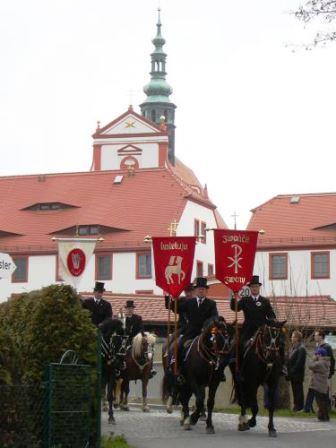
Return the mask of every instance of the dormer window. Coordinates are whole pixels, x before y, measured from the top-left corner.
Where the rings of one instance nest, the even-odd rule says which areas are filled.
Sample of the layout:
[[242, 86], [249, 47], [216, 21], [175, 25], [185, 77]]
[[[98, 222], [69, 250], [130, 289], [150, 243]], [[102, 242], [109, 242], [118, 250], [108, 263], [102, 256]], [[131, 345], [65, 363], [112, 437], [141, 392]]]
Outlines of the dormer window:
[[41, 211], [51, 211], [58, 210], [62, 209], [75, 208], [76, 206], [59, 202], [46, 202], [44, 203], [37, 203], [24, 208], [21, 210]]
[[78, 235], [82, 236], [91, 235], [96, 235], [100, 233], [100, 226], [96, 225], [80, 225], [82, 226], [78, 226]]

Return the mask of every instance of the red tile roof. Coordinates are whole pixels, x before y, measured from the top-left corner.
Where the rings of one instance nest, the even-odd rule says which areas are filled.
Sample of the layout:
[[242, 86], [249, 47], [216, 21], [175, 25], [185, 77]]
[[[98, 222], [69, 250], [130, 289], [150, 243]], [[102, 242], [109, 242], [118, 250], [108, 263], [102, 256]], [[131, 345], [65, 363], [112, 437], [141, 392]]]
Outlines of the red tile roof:
[[[259, 236], [258, 243], [259, 248], [317, 247], [320, 246], [336, 246], [336, 235], [335, 231], [336, 213], [336, 193], [321, 193], [319, 194], [309, 194], [279, 195], [252, 210], [253, 214], [248, 225], [248, 230], [265, 230], [265, 234]], [[328, 228], [320, 228], [324, 226], [331, 226]], [[298, 202], [294, 199], [298, 197]]]
[[[0, 220], [0, 250], [10, 252], [21, 251], [55, 251], [56, 247], [51, 238], [54, 233], [79, 225], [99, 225], [113, 229], [103, 234], [104, 242], [99, 245], [99, 249], [114, 248], [125, 249], [143, 246], [143, 240], [145, 235], [168, 235], [168, 224], [174, 219], [179, 220], [185, 206], [187, 199], [199, 202], [214, 211], [215, 206], [207, 199], [193, 193], [188, 185], [169, 168], [138, 169], [133, 177], [128, 177], [127, 173], [120, 171], [102, 171], [37, 175], [0, 177], [0, 201], [1, 205]], [[53, 202], [72, 205], [76, 207], [57, 210], [22, 210], [35, 204]], [[115, 184], [114, 180], [117, 175], [124, 175], [121, 184]], [[20, 236], [7, 235], [3, 232], [15, 233]]]
[[[327, 296], [309, 296], [305, 297], [279, 297], [270, 299], [279, 320], [287, 320], [287, 327], [297, 327], [310, 329], [317, 328], [336, 328], [336, 301]], [[168, 311], [165, 309], [163, 296], [147, 296], [132, 294], [106, 294], [105, 299], [110, 301], [115, 315], [123, 308], [127, 300], [131, 299], [135, 302], [137, 314], [141, 315], [146, 323], [166, 324], [168, 319]], [[228, 322], [234, 322], [235, 318], [235, 314], [230, 308], [230, 303], [229, 299], [217, 298], [216, 301], [219, 314], [225, 317]], [[243, 320], [243, 315], [240, 311], [238, 314], [238, 320], [241, 324]], [[90, 293], [82, 293], [83, 297], [89, 297]], [[173, 322], [174, 316], [171, 312], [171, 319]]]

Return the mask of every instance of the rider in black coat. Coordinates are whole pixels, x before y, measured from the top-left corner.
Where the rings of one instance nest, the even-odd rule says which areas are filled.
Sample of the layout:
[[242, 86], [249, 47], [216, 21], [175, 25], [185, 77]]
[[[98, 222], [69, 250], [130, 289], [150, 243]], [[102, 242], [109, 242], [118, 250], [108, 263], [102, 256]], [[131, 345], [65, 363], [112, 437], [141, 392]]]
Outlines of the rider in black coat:
[[[196, 279], [195, 292], [196, 297], [190, 299], [184, 300], [180, 303], [178, 300], [177, 305], [177, 312], [184, 315], [187, 322], [183, 334], [183, 340], [192, 339], [200, 334], [204, 325], [207, 320], [216, 319], [218, 318], [217, 306], [215, 301], [205, 297], [206, 290], [208, 289], [206, 278], [200, 277]], [[169, 302], [166, 297], [166, 308], [170, 308], [174, 311], [174, 302]]]
[[144, 329], [142, 318], [140, 315], [134, 314], [135, 305], [133, 300], [128, 300], [126, 303], [125, 308], [126, 312], [125, 323], [125, 333], [129, 336], [131, 340], [139, 333], [145, 330]]
[[112, 307], [110, 303], [102, 298], [105, 290], [104, 283], [100, 282], [96, 282], [94, 290], [94, 297], [90, 297], [82, 302], [84, 308], [89, 310], [91, 314], [91, 320], [94, 325], [98, 326], [106, 319], [112, 317]]
[[[272, 307], [268, 299], [260, 295], [260, 286], [262, 285], [259, 281], [259, 276], [254, 275], [248, 285], [252, 291], [250, 296], [241, 298], [238, 302], [238, 311], [243, 311], [244, 315], [244, 320], [241, 331], [241, 340], [246, 341], [253, 336], [257, 329], [269, 320], [275, 320], [276, 316]], [[230, 306], [231, 310], [235, 311], [235, 298], [231, 298]]]
[[[184, 343], [189, 339], [193, 339], [199, 335], [207, 321], [216, 320], [218, 316], [217, 306], [215, 301], [205, 297], [206, 291], [209, 288], [207, 284], [207, 279], [202, 277], [196, 278], [195, 293], [195, 297], [177, 303], [177, 311], [180, 315], [184, 313], [187, 323], [184, 332], [179, 338], [178, 347], [178, 366], [181, 366], [184, 355]], [[173, 302], [169, 301], [169, 297], [166, 296], [165, 304], [167, 309], [175, 309]], [[179, 380], [182, 384], [185, 381], [184, 376], [180, 372], [178, 374]], [[221, 377], [224, 379], [223, 372]], [[171, 361], [173, 363], [173, 357]]]

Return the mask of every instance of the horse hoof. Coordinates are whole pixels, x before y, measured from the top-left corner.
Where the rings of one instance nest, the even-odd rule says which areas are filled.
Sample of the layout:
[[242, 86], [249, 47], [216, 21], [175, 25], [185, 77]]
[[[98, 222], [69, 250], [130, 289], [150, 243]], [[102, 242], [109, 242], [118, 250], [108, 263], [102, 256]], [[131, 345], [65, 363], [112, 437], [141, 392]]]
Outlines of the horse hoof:
[[188, 431], [192, 429], [190, 424], [184, 424], [184, 430], [187, 430]]
[[142, 408], [143, 412], [148, 412], [146, 413], [150, 412], [150, 408], [147, 406], [146, 406]]
[[130, 410], [128, 406], [120, 406], [120, 410], [125, 411], [129, 411]]
[[118, 409], [119, 405], [118, 403], [114, 403], [113, 406], [114, 409]]
[[215, 434], [215, 432], [214, 427], [207, 427], [206, 429], [206, 433], [209, 434]]
[[269, 430], [269, 437], [276, 438], [277, 436], [277, 432], [274, 428], [273, 430]]
[[248, 421], [248, 425], [251, 429], [252, 428], [256, 426], [256, 420], [250, 419]]
[[249, 423], [240, 423], [238, 426], [238, 431], [246, 431], [250, 429], [249, 425], [247, 424]]
[[108, 419], [108, 423], [111, 424], [116, 424], [115, 419], [113, 416], [110, 416]]
[[166, 411], [168, 414], [172, 414], [173, 412], [173, 410], [172, 405], [171, 407], [167, 407], [166, 410]]

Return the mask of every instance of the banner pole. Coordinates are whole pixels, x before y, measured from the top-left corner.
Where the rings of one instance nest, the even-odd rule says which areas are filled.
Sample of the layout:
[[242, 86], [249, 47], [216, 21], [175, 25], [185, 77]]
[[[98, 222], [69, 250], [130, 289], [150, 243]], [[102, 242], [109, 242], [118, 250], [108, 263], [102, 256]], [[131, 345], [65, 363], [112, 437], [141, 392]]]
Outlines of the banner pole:
[[175, 298], [174, 303], [174, 355], [175, 359], [174, 368], [174, 372], [175, 376], [177, 375], [178, 367], [178, 359], [177, 361], [178, 353], [177, 332], [177, 298]]
[[234, 292], [235, 302], [235, 329], [236, 349], [236, 374], [240, 373], [239, 372], [239, 335], [238, 316], [238, 293], [236, 292]]
[[169, 348], [170, 343], [169, 339], [170, 333], [171, 313], [171, 297], [169, 294], [168, 311], [167, 328], [167, 334], [168, 350]]

